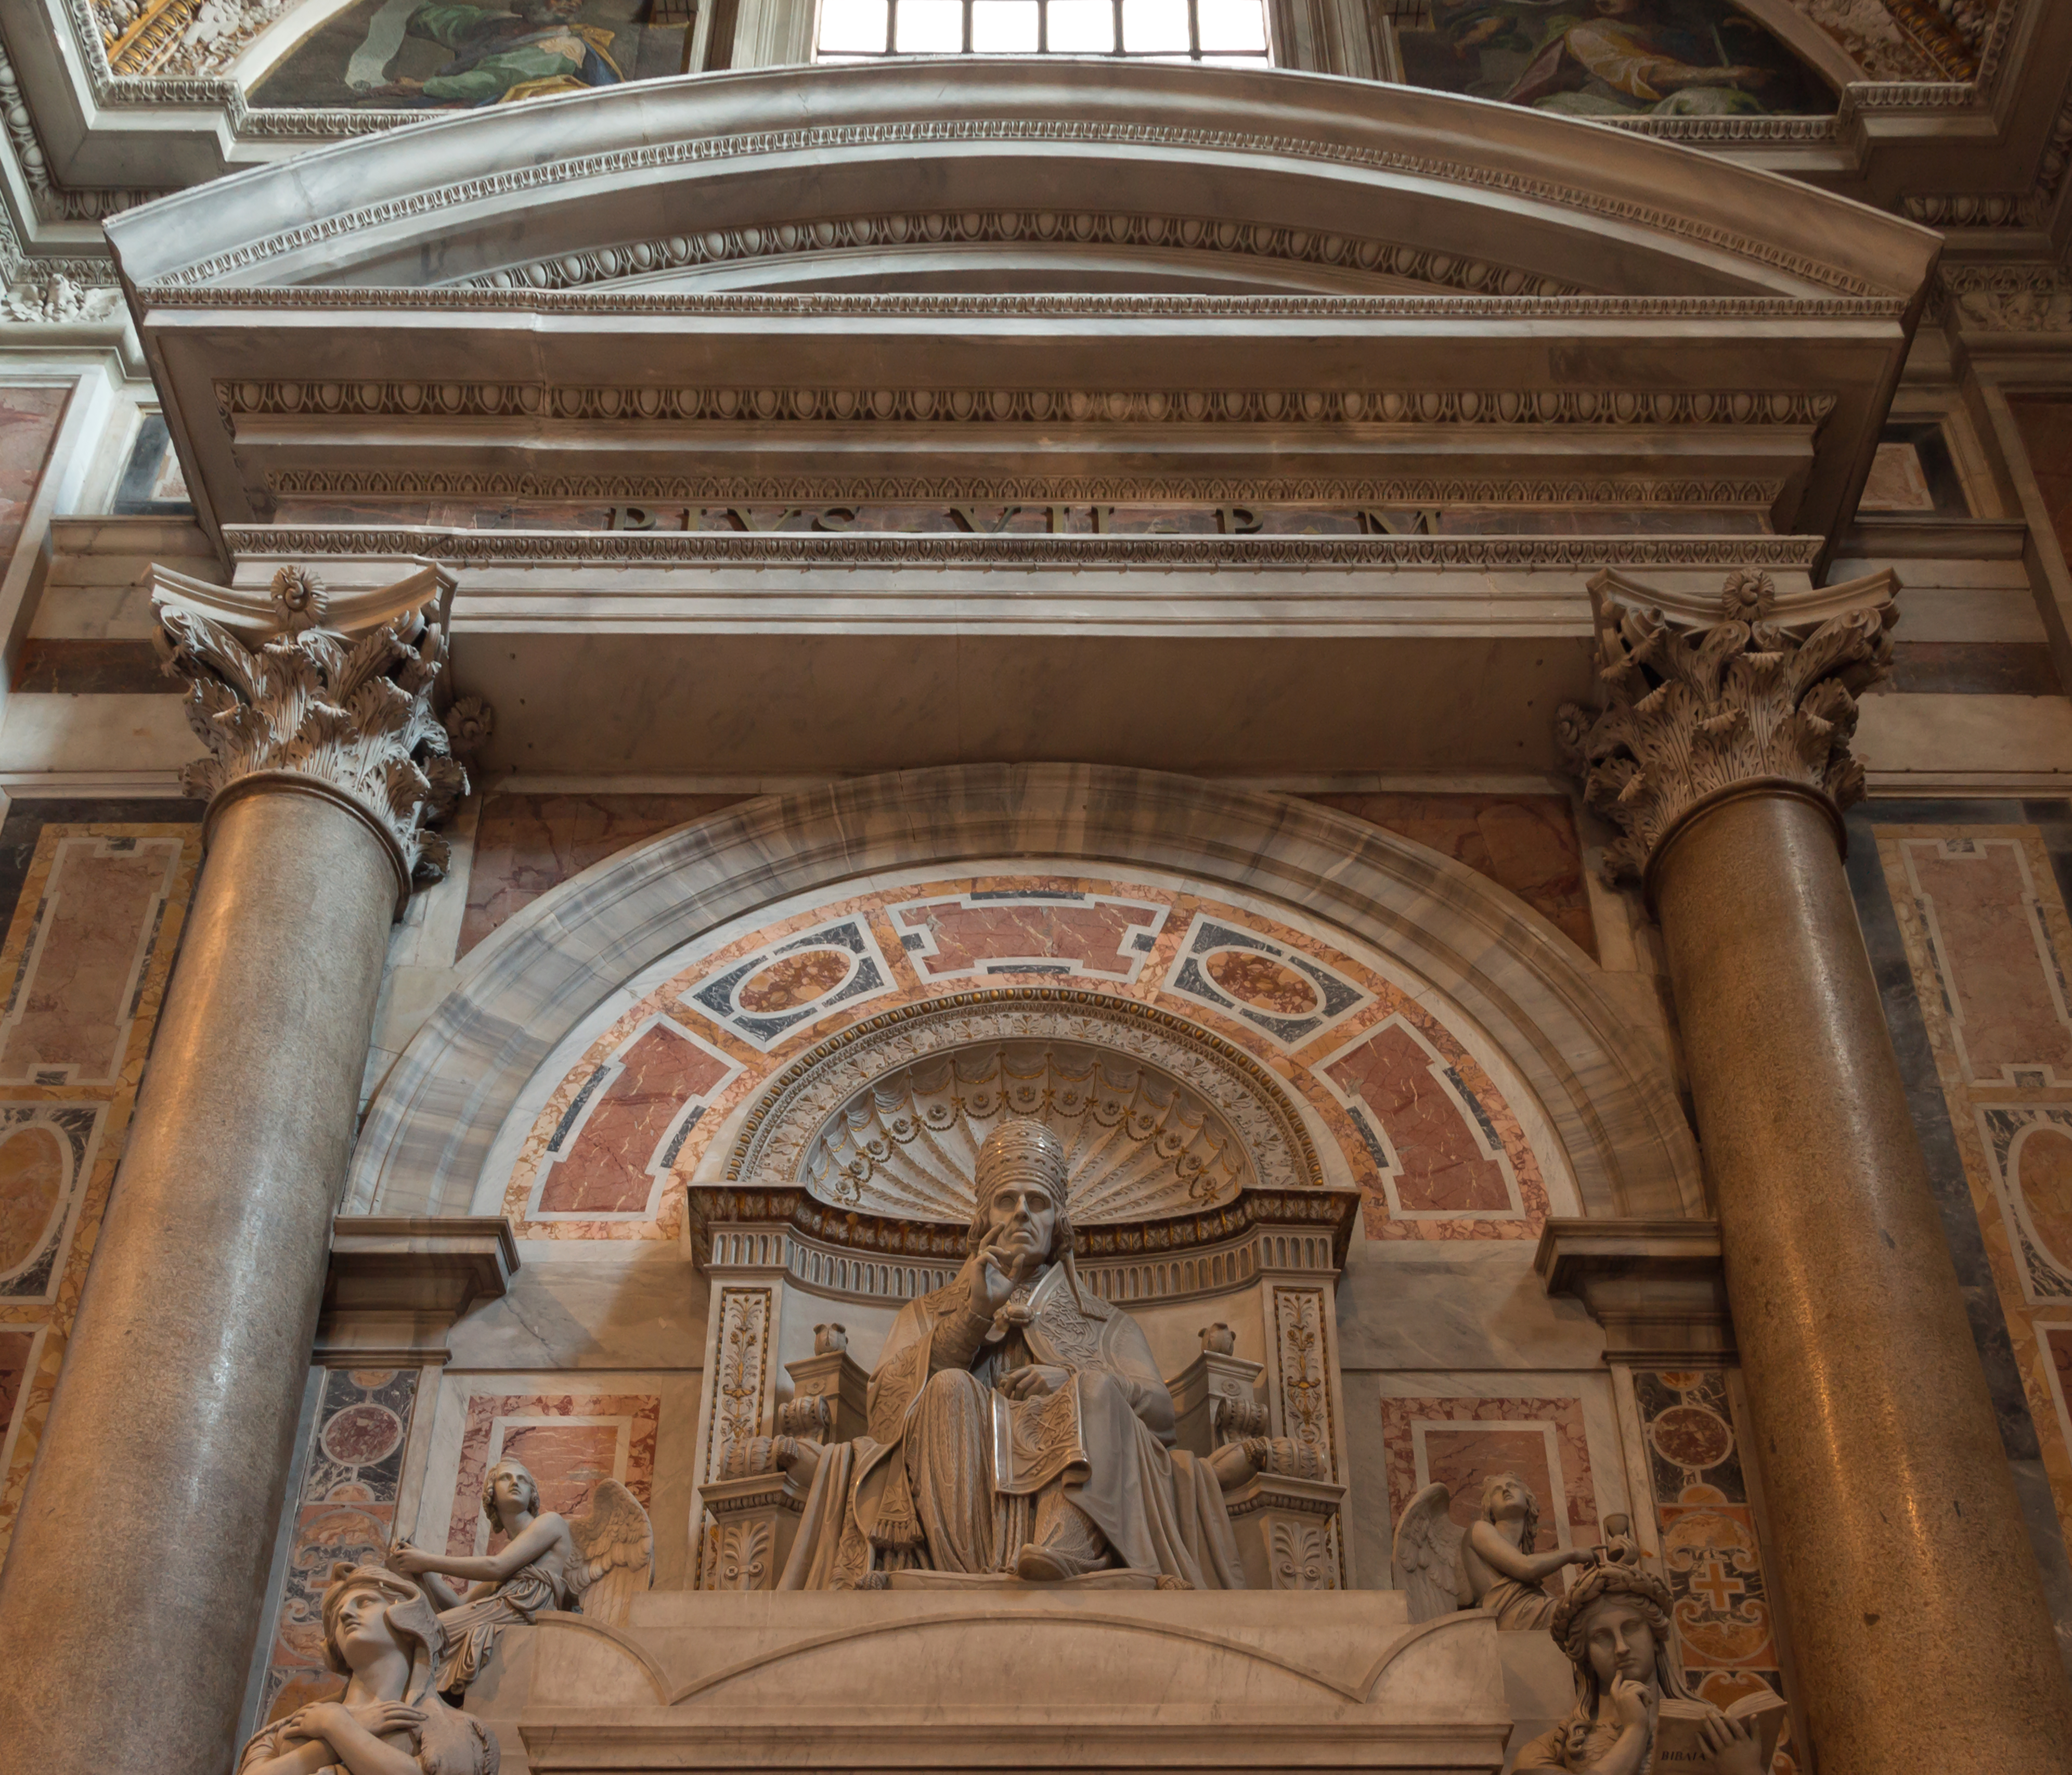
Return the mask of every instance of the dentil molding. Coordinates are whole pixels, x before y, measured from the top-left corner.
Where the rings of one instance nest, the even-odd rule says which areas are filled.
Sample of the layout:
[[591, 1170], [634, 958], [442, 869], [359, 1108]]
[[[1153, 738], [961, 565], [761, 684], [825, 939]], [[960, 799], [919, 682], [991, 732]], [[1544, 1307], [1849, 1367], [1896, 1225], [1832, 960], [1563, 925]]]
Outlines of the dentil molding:
[[537, 383], [224, 381], [214, 384], [219, 410], [226, 419], [286, 416], [553, 418], [611, 422], [612, 425], [706, 423], [1038, 424], [1287, 426], [1292, 424], [1572, 426], [1818, 426], [1834, 410], [1836, 397], [1828, 393], [1734, 390], [1651, 393], [1626, 389], [1530, 389], [1484, 393], [1470, 390], [1025, 389], [598, 386]]

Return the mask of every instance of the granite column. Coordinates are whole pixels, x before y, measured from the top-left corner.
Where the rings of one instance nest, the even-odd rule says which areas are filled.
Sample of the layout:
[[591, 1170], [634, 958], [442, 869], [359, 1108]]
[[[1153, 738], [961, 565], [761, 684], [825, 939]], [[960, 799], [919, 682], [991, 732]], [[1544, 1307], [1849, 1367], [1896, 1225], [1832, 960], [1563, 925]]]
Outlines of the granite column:
[[[430, 705], [438, 636], [409, 604], [356, 637], [317, 627], [322, 595], [307, 576], [286, 574], [273, 610], [251, 612], [245, 636], [160, 589], [169, 669], [191, 680], [193, 723], [212, 751], [190, 771], [190, 787], [208, 796], [205, 862], [0, 1591], [0, 1767], [64, 1775], [150, 1768], [204, 1772], [228, 1769], [264, 1594], [321, 1294], [336, 1194], [348, 1155], [390, 926], [417, 873], [440, 854], [421, 822], [464, 786]], [[430, 572], [410, 591], [421, 603], [440, 584]]]
[[1861, 771], [1848, 755], [1856, 694], [1885, 669], [1895, 587], [1888, 575], [1844, 587], [1778, 595], [1762, 575], [1733, 575], [1720, 602], [1691, 608], [1605, 574], [1593, 587], [1606, 710], [1566, 719], [1593, 803], [1626, 830], [1611, 862], [1643, 877], [1667, 951], [1774, 1534], [1776, 1574], [1817, 1764], [1825, 1775], [1865, 1775], [1918, 1763], [2027, 1775], [2072, 1773], [2072, 1699], [1842, 867], [1841, 804], [1860, 792]]

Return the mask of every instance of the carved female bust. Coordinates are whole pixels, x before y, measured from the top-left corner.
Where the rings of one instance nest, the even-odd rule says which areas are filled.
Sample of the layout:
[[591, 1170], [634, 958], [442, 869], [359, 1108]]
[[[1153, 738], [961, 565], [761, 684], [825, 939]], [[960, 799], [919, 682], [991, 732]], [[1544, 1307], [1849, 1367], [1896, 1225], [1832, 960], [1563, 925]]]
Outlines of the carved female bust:
[[501, 1759], [497, 1740], [480, 1722], [446, 1706], [433, 1687], [443, 1641], [443, 1632], [424, 1592], [407, 1579], [380, 1567], [335, 1565], [323, 1604], [327, 1662], [348, 1681], [342, 1698], [309, 1706], [261, 1730], [245, 1746], [237, 1763], [238, 1775], [495, 1775]]

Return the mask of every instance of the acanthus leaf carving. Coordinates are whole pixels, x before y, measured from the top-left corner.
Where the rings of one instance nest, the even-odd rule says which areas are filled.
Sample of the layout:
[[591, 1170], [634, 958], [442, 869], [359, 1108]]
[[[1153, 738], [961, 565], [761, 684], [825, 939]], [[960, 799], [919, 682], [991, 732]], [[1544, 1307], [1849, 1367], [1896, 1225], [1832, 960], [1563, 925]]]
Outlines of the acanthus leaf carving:
[[188, 682], [187, 721], [208, 752], [187, 766], [183, 777], [188, 794], [211, 800], [236, 783], [261, 773], [287, 772], [321, 784], [361, 809], [393, 842], [401, 879], [423, 883], [443, 878], [449, 850], [444, 838], [431, 829], [469, 789], [431, 699], [442, 668], [442, 632], [415, 610], [352, 636], [320, 627], [323, 596], [314, 574], [285, 567], [275, 577], [272, 598], [280, 630], [253, 649], [217, 621], [162, 593], [157, 601], [157, 643], [166, 674]]
[[1270, 1532], [1270, 1567], [1276, 1590], [1322, 1590], [1334, 1588], [1333, 1567], [1326, 1531], [1319, 1523], [1298, 1518], [1284, 1517], [1272, 1522]]
[[1699, 801], [1747, 780], [1783, 779], [1829, 799], [1839, 810], [1862, 797], [1863, 768], [1849, 749], [1857, 719], [1856, 698], [1888, 673], [1897, 582], [1889, 571], [1836, 587], [1779, 595], [1768, 575], [1744, 568], [1729, 574], [1716, 603], [1656, 592], [1607, 570], [1590, 581], [1603, 707], [1595, 711], [1564, 704], [1557, 718], [1557, 739], [1591, 805], [1620, 828], [1621, 837], [1605, 849], [1606, 879], [1641, 878], [1662, 839]]

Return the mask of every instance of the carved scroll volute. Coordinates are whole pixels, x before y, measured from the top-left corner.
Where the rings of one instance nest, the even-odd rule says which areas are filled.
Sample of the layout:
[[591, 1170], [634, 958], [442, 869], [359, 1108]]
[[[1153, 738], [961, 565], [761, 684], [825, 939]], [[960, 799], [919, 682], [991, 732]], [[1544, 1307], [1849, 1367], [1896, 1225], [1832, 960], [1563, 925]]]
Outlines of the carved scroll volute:
[[456, 756], [487, 736], [491, 717], [477, 698], [449, 703], [442, 715], [437, 695], [444, 668], [442, 629], [429, 618], [453, 581], [429, 564], [393, 585], [333, 596], [312, 570], [290, 564], [273, 571], [266, 594], [208, 585], [159, 567], [152, 575], [158, 646], [165, 672], [188, 683], [187, 719], [208, 752], [185, 769], [187, 793], [210, 801], [210, 818], [228, 797], [274, 783], [324, 795], [347, 805], [388, 842], [397, 873], [399, 910], [412, 885], [443, 879], [449, 846], [434, 827], [469, 790], [467, 775]]
[[1863, 795], [1863, 768], [1851, 751], [1860, 694], [1889, 672], [1898, 583], [1889, 570], [1828, 588], [1778, 593], [1767, 573], [1735, 571], [1712, 599], [1655, 591], [1607, 570], [1590, 582], [1601, 709], [1564, 705], [1557, 716], [1557, 739], [1591, 806], [1620, 828], [1621, 837], [1605, 849], [1605, 879], [1642, 878], [1664, 840], [1693, 809], [1729, 791], [1765, 782], [1817, 797], [1838, 813]]

